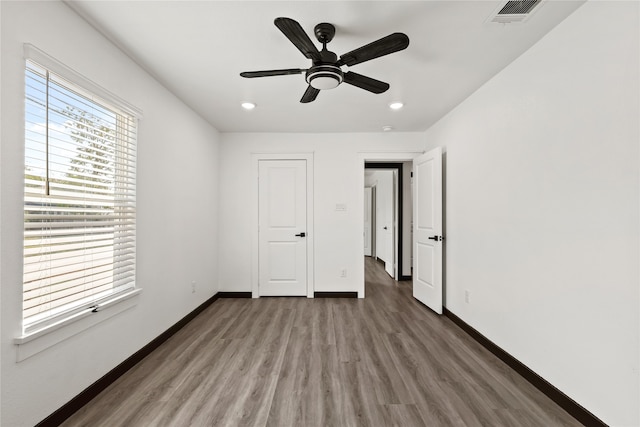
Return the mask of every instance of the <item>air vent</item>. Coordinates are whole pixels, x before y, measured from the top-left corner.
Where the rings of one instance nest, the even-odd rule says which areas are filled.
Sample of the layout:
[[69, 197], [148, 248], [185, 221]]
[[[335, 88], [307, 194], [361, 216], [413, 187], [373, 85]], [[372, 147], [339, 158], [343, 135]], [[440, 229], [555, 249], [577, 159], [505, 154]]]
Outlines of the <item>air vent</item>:
[[490, 16], [487, 22], [492, 23], [499, 23], [503, 24], [512, 23], [519, 23], [524, 22], [529, 19], [533, 12], [544, 0], [513, 0], [506, 3]]

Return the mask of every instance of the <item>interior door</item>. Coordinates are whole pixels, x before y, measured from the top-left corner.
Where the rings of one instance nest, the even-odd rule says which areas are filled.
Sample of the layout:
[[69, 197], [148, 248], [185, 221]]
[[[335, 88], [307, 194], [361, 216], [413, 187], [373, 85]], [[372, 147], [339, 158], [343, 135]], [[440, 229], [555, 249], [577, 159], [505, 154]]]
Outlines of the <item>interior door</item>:
[[372, 215], [371, 222], [371, 229], [372, 233], [371, 238], [371, 256], [377, 260], [378, 255], [377, 242], [378, 235], [377, 226], [378, 221], [377, 216], [377, 188], [374, 184], [371, 188], [371, 211]]
[[372, 188], [367, 186], [364, 190], [364, 256], [372, 256]]
[[443, 291], [442, 284], [442, 188], [442, 152], [440, 146], [414, 159], [413, 163], [414, 203], [414, 218], [413, 291], [413, 296], [418, 300], [437, 313], [442, 314]]
[[259, 278], [259, 296], [307, 296], [307, 249], [306, 236], [307, 230], [306, 195], [306, 160], [259, 160], [259, 167]]
[[386, 190], [385, 216], [385, 235], [386, 239], [385, 246], [386, 246], [385, 269], [390, 276], [395, 279], [396, 249], [396, 217], [395, 213], [396, 207], [396, 193], [395, 189], [396, 179], [396, 171], [392, 170], [387, 170], [384, 172], [386, 176], [385, 180], [386, 184], [385, 190]]

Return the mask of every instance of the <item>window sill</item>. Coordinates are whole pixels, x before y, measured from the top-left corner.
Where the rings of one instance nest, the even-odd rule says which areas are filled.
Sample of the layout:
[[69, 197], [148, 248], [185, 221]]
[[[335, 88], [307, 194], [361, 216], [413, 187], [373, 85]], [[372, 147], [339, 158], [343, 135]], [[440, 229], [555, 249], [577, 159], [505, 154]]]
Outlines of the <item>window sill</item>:
[[137, 304], [137, 298], [133, 298], [141, 293], [141, 289], [137, 288], [106, 301], [100, 303], [99, 310], [95, 312], [93, 308], [89, 308], [57, 322], [42, 328], [14, 338], [14, 342], [17, 346], [17, 362], [24, 360], [52, 346], [77, 334], [122, 312], [133, 307]]

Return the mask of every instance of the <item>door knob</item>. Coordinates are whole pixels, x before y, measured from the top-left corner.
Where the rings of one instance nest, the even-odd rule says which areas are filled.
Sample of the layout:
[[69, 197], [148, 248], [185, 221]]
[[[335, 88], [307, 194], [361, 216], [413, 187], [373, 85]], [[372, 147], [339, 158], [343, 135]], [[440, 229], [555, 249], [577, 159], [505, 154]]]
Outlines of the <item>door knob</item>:
[[428, 237], [429, 240], [442, 241], [443, 239], [443, 237], [441, 236], [431, 236], [433, 237]]
[[295, 236], [300, 237], [305, 237], [306, 235], [306, 233], [305, 232], [301, 232], [301, 233], [295, 235]]
[[384, 230], [388, 230], [387, 229], [386, 225], [385, 227], [383, 227]]

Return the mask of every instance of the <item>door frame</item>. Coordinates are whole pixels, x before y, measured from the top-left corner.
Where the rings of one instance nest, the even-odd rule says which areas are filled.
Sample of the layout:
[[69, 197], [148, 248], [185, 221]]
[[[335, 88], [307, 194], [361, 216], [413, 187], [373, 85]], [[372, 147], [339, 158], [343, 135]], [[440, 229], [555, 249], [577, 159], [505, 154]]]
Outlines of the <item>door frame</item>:
[[[306, 237], [307, 247], [307, 298], [313, 298], [315, 289], [314, 278], [314, 213], [313, 209], [314, 191], [313, 179], [314, 177], [314, 152], [304, 152], [302, 153], [251, 153], [251, 166], [252, 172], [251, 179], [252, 181], [251, 188], [251, 280], [252, 298], [259, 298], [259, 176], [259, 162], [263, 160], [306, 160], [306, 183], [307, 197], [306, 201], [307, 215]], [[362, 229], [364, 226], [364, 219], [362, 219], [363, 224]]]
[[[357, 152], [355, 189], [356, 187], [356, 206], [362, 213], [364, 209], [364, 193], [361, 189], [365, 187], [364, 171], [366, 162], [386, 162], [399, 162], [412, 161], [414, 157], [424, 153], [423, 151], [390, 152], [377, 151], [373, 152]], [[365, 266], [363, 253], [364, 243], [364, 237], [362, 231], [364, 227], [364, 220], [363, 215], [356, 215], [356, 227], [357, 251], [355, 255], [356, 263], [356, 278], [358, 298], [365, 298]]]

